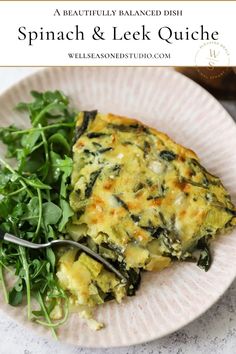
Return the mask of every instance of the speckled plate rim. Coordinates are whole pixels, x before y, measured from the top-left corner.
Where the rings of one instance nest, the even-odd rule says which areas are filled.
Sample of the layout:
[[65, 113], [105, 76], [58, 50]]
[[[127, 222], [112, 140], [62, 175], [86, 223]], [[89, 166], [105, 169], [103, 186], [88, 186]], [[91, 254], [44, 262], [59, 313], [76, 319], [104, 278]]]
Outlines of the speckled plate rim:
[[[201, 306], [201, 311], [199, 311], [192, 316], [186, 321], [178, 324], [180, 325], [175, 324], [174, 328], [170, 326], [169, 330], [167, 330], [163, 333], [159, 335], [150, 335], [148, 338], [139, 340], [137, 337], [132, 339], [128, 342], [117, 344], [113, 343], [107, 346], [103, 344], [97, 345], [91, 344], [93, 345], [82, 343], [77, 343], [70, 339], [66, 338], [59, 338], [59, 341], [80, 345], [80, 346], [89, 348], [93, 348], [122, 347], [130, 345], [139, 344], [157, 339], [168, 335], [174, 332], [187, 325], [191, 322], [196, 319], [209, 309], [212, 305], [218, 301], [231, 284], [235, 278], [236, 274], [236, 269], [227, 280], [223, 288], [216, 294], [211, 302]], [[233, 130], [236, 134], [236, 127], [235, 123], [232, 118], [225, 110], [216, 99], [212, 97], [209, 93], [197, 84], [180, 74], [168, 69], [161, 68], [152, 68], [153, 71], [157, 70], [158, 71], [162, 70], [164, 75], [165, 71], [171, 76], [180, 81], [187, 86], [191, 86], [193, 91], [198, 90], [198, 94], [201, 92], [200, 96], [206, 99], [211, 102], [218, 112], [228, 120], [229, 129]], [[60, 67], [49, 68], [43, 69], [31, 75], [26, 76], [26, 77], [10, 87], [8, 89], [1, 93], [0, 100], [0, 104], [4, 99], [5, 97], [9, 96], [14, 89], [23, 85], [27, 86], [27, 82], [31, 79], [37, 80], [37, 78], [40, 78], [43, 73], [47, 73], [60, 71]], [[12, 319], [17, 322], [25, 325], [30, 328], [34, 328], [38, 332], [36, 327], [21, 318]], [[65, 68], [67, 69], [76, 70], [86, 69], [90, 70], [92, 68], [96, 70], [96, 68], [92, 67], [83, 68], [79, 67], [78, 68], [72, 67], [74, 68]], [[0, 309], [9, 314], [8, 307], [1, 304]], [[47, 332], [43, 331], [40, 333], [48, 336]], [[232, 240], [232, 235], [226, 237]], [[135, 68], [127, 68], [134, 71], [135, 71]], [[230, 243], [235, 245], [234, 240]], [[101, 68], [97, 67], [97, 70], [101, 70]], [[109, 326], [113, 326], [110, 322]], [[224, 243], [220, 242], [221, 246]], [[186, 146], [190, 146], [187, 143]], [[91, 332], [91, 336], [94, 334]], [[102, 69], [105, 70], [104, 66]], [[1, 113], [1, 107], [0, 110]]]

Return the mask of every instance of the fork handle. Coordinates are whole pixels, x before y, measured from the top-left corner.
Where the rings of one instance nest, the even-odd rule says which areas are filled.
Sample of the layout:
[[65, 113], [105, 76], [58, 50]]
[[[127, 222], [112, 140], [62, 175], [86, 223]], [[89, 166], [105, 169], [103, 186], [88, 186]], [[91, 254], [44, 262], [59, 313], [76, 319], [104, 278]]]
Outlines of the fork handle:
[[26, 240], [7, 233], [4, 234], [3, 240], [10, 242], [17, 245], [33, 249], [38, 249], [50, 246], [50, 243], [46, 244], [36, 244]]

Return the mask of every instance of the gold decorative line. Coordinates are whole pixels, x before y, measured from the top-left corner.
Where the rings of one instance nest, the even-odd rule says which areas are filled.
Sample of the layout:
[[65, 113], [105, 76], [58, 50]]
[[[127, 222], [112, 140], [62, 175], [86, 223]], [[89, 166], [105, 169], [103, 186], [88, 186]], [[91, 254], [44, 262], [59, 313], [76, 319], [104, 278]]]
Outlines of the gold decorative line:
[[[35, 68], [33, 67], [42, 68], [52, 68], [69, 67], [73, 68], [86, 67], [86, 68], [93, 67], [125, 67], [129, 68], [138, 67], [142, 67], [146, 68], [151, 67], [155, 68], [156, 67], [169, 68], [173, 68], [177, 67], [184, 68], [186, 67], [191, 68], [209, 68], [210, 66], [189, 65], [167, 65], [117, 65], [43, 65], [37, 64], [39, 65], [0, 65], [0, 68], [15, 68], [19, 67], [26, 68]], [[234, 65], [226, 66], [215, 66], [215, 68], [233, 68], [236, 66], [236, 62]], [[40, 0], [43, 1], [49, 1], [47, 0]], [[15, 0], [16, 1], [21, 1], [19, 0]], [[9, 0], [9, 1], [13, 1], [13, 0]], [[118, 1], [122, 1], [124, 0], [120, 0]]]
[[[236, 2], [236, 0], [179, 0], [147, 0], [147, 2], [154, 2], [159, 3], [164, 2], [162, 3], [175, 2], [220, 2], [224, 3], [229, 2]], [[71, 2], [98, 2], [98, 3], [102, 1], [105, 2], [110, 2], [111, 4], [117, 2], [146, 2], [143, 0], [68, 0]], [[64, 0], [6, 0], [0, 0], [0, 2], [62, 2], [66, 3], [68, 1]]]

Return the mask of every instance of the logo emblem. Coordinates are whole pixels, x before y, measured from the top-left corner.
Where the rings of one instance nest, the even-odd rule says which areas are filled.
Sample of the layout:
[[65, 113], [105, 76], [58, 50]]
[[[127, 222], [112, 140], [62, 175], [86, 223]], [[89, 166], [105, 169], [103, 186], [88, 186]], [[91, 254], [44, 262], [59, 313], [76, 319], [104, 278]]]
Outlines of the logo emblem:
[[230, 56], [228, 51], [225, 46], [217, 42], [207, 42], [201, 45], [195, 56], [195, 63], [197, 67], [199, 74], [208, 79], [216, 79], [224, 75], [227, 69], [228, 68], [223, 68], [229, 66], [230, 62]]

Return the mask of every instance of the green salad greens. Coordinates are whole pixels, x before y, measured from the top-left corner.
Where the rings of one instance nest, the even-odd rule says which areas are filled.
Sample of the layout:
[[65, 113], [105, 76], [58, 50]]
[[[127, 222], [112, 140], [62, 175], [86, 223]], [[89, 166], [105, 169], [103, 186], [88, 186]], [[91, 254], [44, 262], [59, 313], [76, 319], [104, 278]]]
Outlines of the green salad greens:
[[[36, 243], [43, 243], [56, 239], [65, 237], [65, 226], [73, 214], [68, 202], [70, 190], [70, 178], [72, 170], [72, 149], [75, 126], [75, 112], [70, 111], [68, 98], [61, 91], [39, 93], [34, 91], [32, 93], [33, 100], [29, 103], [19, 103], [16, 109], [20, 111], [26, 111], [30, 117], [31, 127], [23, 130], [13, 125], [6, 128], [0, 128], [0, 139], [7, 147], [6, 159], [14, 159], [12, 164], [0, 158], [0, 228], [3, 232], [7, 232]], [[13, 306], [17, 306], [27, 301], [28, 311], [28, 318], [51, 328], [54, 334], [57, 327], [65, 321], [68, 315], [68, 297], [58, 283], [55, 270], [56, 258], [53, 249], [32, 250], [2, 241], [0, 245], [0, 275], [6, 301]], [[8, 273], [13, 273], [16, 279], [14, 286], [10, 288], [6, 281]], [[52, 320], [59, 305], [63, 320], [56, 321]]]

